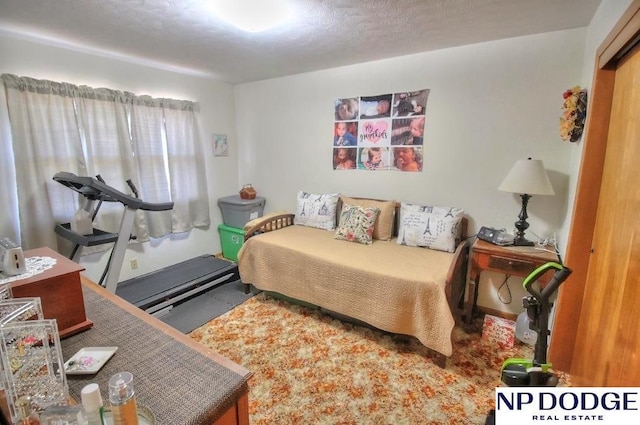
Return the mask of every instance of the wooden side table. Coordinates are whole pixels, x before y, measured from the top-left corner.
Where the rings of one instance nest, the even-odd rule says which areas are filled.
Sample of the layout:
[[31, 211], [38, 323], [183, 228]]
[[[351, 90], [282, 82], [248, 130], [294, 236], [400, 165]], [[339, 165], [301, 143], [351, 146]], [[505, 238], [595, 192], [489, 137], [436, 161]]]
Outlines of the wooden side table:
[[[466, 301], [464, 314], [466, 323], [471, 323], [478, 296], [478, 289], [481, 272], [487, 270], [520, 277], [526, 277], [538, 267], [551, 261], [559, 261], [557, 254], [532, 247], [498, 246], [482, 240], [477, 239], [472, 246], [470, 258], [471, 262], [469, 276], [470, 280], [469, 287], [469, 296]], [[553, 276], [546, 272], [538, 281], [543, 287]]]

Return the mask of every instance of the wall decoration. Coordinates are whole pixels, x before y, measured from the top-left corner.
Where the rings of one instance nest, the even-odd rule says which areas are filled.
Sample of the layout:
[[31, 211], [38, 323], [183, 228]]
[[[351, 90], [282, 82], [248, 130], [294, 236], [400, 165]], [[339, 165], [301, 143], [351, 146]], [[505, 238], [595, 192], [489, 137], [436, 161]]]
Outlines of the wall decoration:
[[356, 146], [357, 142], [358, 132], [357, 121], [349, 121], [347, 122], [336, 122], [334, 125], [334, 146]]
[[563, 92], [563, 114], [560, 120], [560, 136], [563, 141], [577, 142], [583, 133], [587, 110], [587, 91], [579, 86], [576, 86]]
[[348, 98], [344, 99], [338, 99], [335, 103], [335, 120], [348, 120], [357, 119], [359, 112], [359, 102], [358, 98]]
[[341, 147], [339, 148], [334, 148], [333, 165], [333, 170], [342, 170], [355, 169], [356, 167], [357, 147]]
[[389, 148], [385, 147], [372, 147], [359, 148], [358, 163], [358, 169], [379, 170], [388, 169], [388, 167], [391, 162]]
[[214, 156], [228, 156], [228, 139], [226, 134], [213, 134]]
[[429, 89], [418, 90], [418, 91], [336, 99], [334, 105], [333, 154], [333, 170], [371, 170], [422, 171], [422, 161], [426, 107]]

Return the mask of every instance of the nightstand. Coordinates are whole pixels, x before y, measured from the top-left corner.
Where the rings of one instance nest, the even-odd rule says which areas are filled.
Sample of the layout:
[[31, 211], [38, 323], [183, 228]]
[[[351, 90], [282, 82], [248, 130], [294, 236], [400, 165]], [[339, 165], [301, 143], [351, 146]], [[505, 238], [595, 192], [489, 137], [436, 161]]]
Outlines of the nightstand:
[[[551, 261], [559, 261], [557, 254], [541, 250], [534, 247], [498, 246], [482, 240], [477, 239], [471, 247], [469, 280], [469, 293], [465, 305], [465, 322], [470, 324], [477, 301], [480, 277], [481, 271], [492, 271], [519, 277], [525, 277], [538, 267]], [[552, 278], [552, 274], [546, 272], [538, 281], [543, 287]]]

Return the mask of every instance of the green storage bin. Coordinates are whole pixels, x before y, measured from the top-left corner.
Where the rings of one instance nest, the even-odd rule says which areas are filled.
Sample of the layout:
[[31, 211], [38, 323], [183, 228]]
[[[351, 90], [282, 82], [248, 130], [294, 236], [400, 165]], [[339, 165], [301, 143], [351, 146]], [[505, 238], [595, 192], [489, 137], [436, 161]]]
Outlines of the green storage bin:
[[244, 241], [244, 229], [232, 227], [223, 224], [219, 224], [218, 229], [220, 236], [223, 257], [236, 262], [238, 261], [238, 253]]

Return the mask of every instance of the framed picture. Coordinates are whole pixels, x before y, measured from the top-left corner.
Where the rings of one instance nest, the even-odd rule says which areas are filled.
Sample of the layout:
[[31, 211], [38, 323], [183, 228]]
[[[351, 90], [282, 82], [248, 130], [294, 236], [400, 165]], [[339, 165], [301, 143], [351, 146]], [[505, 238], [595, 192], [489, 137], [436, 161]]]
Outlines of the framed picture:
[[228, 156], [228, 140], [226, 134], [214, 134], [213, 137], [214, 152], [214, 156]]

